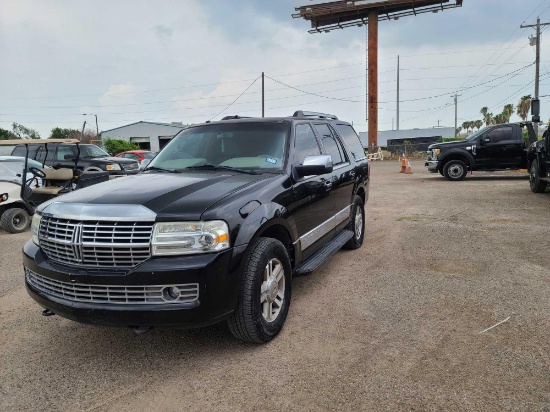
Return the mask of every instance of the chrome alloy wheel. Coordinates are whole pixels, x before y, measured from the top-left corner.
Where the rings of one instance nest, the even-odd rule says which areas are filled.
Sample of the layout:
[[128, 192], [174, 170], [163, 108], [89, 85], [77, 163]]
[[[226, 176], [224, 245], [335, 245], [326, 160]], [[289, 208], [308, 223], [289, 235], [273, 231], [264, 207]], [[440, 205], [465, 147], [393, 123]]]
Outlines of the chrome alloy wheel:
[[357, 241], [361, 238], [363, 227], [363, 217], [361, 209], [358, 207], [356, 208], [355, 221], [355, 234]]
[[451, 178], [457, 178], [461, 177], [464, 171], [463, 167], [459, 164], [452, 164], [448, 169], [448, 173]]
[[273, 322], [278, 316], [283, 306], [285, 289], [285, 275], [284, 268], [280, 260], [276, 258], [272, 258], [267, 264], [264, 270], [262, 279], [260, 300], [263, 318], [268, 322]]

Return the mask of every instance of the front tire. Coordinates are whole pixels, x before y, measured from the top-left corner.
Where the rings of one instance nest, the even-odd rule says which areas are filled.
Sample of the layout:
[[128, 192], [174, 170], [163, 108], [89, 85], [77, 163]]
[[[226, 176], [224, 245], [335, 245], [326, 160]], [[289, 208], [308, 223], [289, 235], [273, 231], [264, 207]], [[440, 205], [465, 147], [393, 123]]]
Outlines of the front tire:
[[288, 313], [291, 297], [291, 265], [287, 250], [280, 241], [270, 238], [259, 238], [252, 246], [249, 254], [244, 263], [237, 308], [227, 322], [229, 328], [234, 336], [246, 342], [265, 343], [271, 340], [281, 331]]
[[459, 160], [450, 160], [444, 165], [443, 169], [443, 173], [444, 177], [451, 181], [460, 181], [464, 179], [467, 175], [468, 169], [466, 165], [463, 161]]
[[353, 232], [353, 238], [348, 241], [344, 246], [344, 248], [352, 250], [359, 249], [362, 245], [364, 240], [365, 224], [365, 219], [364, 204], [362, 198], [356, 195], [354, 201], [352, 208], [350, 227]]
[[11, 233], [20, 233], [24, 231], [29, 226], [30, 222], [30, 217], [26, 210], [19, 208], [12, 208], [5, 211], [2, 215], [0, 219], [1, 226], [6, 232]]
[[544, 193], [547, 187], [547, 182], [541, 181], [539, 172], [538, 161], [534, 160], [531, 165], [529, 172], [530, 187], [533, 193]]

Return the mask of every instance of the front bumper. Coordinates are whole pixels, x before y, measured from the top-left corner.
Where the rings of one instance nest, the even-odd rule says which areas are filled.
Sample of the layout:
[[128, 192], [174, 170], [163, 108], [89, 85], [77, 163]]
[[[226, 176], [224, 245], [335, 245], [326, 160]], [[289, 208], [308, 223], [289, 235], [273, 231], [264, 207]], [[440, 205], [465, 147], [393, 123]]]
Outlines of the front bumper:
[[25, 268], [45, 278], [60, 282], [94, 285], [131, 286], [197, 284], [199, 289], [198, 299], [192, 302], [180, 303], [140, 304], [96, 303], [76, 301], [45, 292], [31, 285], [25, 280], [28, 293], [40, 305], [63, 317], [80, 322], [108, 326], [124, 326], [137, 327], [142, 326], [191, 328], [204, 326], [216, 323], [225, 319], [231, 314], [236, 306], [238, 293], [238, 273], [236, 265], [233, 261], [234, 248], [220, 253], [191, 256], [163, 257], [152, 258], [127, 272], [116, 269], [86, 269], [76, 266], [62, 266], [48, 260], [44, 253], [30, 240], [23, 248], [23, 258]]
[[429, 171], [433, 171], [434, 172], [438, 171], [438, 161], [436, 160], [427, 160], [425, 164], [425, 167], [427, 167]]

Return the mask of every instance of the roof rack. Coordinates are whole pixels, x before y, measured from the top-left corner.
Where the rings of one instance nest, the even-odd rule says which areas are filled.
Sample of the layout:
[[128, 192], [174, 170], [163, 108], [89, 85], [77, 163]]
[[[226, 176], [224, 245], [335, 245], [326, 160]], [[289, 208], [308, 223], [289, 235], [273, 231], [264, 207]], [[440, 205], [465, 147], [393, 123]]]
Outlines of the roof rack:
[[234, 116], [226, 116], [220, 120], [230, 120], [237, 119], [252, 118], [250, 117], [245, 117], [237, 115], [232, 115]]
[[324, 113], [314, 112], [304, 111], [298, 110], [300, 111], [296, 111], [293, 115], [293, 117], [314, 117], [328, 119], [334, 120], [338, 120], [338, 118], [334, 115]]

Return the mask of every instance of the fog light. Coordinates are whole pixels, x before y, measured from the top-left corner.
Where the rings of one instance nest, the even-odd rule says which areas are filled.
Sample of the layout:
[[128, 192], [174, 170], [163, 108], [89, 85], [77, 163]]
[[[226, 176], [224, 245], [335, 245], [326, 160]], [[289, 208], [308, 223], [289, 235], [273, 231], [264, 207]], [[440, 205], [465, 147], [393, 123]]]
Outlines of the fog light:
[[174, 286], [170, 287], [167, 287], [163, 288], [162, 292], [163, 298], [165, 301], [174, 301], [179, 299], [180, 297], [180, 292], [178, 288]]

